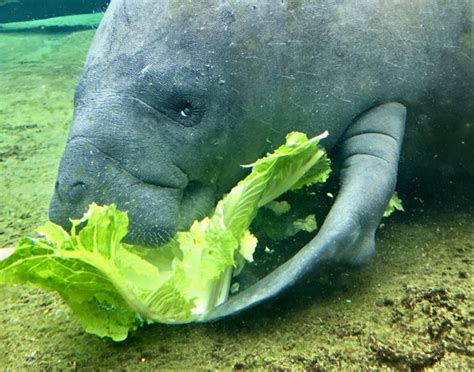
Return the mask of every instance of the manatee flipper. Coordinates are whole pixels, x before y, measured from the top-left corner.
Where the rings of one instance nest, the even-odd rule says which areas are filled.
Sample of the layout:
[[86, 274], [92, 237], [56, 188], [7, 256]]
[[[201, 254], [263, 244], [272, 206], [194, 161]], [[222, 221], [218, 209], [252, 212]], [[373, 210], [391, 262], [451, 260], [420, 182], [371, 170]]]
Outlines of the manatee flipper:
[[400, 153], [406, 118], [406, 110], [403, 105], [396, 103], [387, 103], [374, 108], [364, 114], [349, 127], [342, 139], [340, 146], [342, 165], [340, 177], [341, 185], [340, 191], [317, 236], [284, 264], [252, 286], [231, 298], [208, 314], [202, 321], [213, 320], [239, 312], [274, 296], [296, 283], [303, 275], [314, 270], [324, 262], [344, 263], [357, 265], [366, 261], [374, 254], [374, 236], [388, 202], [395, 188]]

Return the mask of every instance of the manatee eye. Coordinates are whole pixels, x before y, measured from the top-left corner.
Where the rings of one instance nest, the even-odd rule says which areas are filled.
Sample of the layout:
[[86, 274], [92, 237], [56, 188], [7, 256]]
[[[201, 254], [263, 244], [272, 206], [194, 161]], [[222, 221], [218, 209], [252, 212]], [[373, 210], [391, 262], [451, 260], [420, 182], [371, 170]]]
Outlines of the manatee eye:
[[180, 111], [180, 113], [181, 117], [185, 118], [189, 118], [192, 115], [193, 111], [191, 107], [186, 107]]
[[198, 102], [191, 102], [187, 100], [176, 103], [175, 108], [175, 115], [177, 121], [184, 126], [191, 127], [196, 125], [200, 122], [205, 111], [203, 105]]

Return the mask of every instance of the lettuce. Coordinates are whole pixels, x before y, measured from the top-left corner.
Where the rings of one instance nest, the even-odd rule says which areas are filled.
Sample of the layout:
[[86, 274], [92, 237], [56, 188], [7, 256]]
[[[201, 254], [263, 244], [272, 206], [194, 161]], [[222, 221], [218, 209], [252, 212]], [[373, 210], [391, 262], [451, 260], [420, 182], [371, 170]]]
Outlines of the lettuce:
[[72, 220], [72, 228], [69, 233], [59, 226], [49, 222], [37, 230], [42, 238], [22, 238], [15, 249], [0, 260], [0, 283], [30, 284], [59, 292], [87, 332], [118, 341], [124, 340], [131, 331], [146, 323], [186, 323], [205, 319], [207, 311], [227, 300], [232, 275], [239, 271], [246, 261], [251, 263], [258, 240], [249, 232], [249, 227], [259, 208], [274, 200], [286, 191], [325, 181], [330, 174], [330, 162], [319, 143], [328, 133], [309, 139], [303, 134], [295, 132], [288, 134], [285, 144], [272, 153], [250, 165], [251, 173], [234, 187], [217, 205], [213, 216], [194, 222], [189, 231], [178, 232], [172, 241], [156, 249], [147, 249], [121, 243], [128, 231], [128, 215], [112, 205], [105, 206], [91, 205], [87, 213], [79, 220]]
[[401, 199], [399, 197], [397, 192], [394, 192], [388, 202], [386, 208], [384, 212], [383, 217], [388, 217], [398, 210], [399, 211], [404, 211], [404, 210]]

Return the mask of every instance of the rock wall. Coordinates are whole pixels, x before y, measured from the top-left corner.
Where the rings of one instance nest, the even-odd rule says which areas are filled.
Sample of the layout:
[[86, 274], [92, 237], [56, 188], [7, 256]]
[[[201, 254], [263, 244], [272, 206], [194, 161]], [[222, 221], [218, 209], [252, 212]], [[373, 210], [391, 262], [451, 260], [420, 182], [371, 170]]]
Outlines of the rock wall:
[[48, 18], [73, 14], [80, 14], [104, 11], [111, 0], [25, 0], [0, 0], [0, 23], [14, 22]]

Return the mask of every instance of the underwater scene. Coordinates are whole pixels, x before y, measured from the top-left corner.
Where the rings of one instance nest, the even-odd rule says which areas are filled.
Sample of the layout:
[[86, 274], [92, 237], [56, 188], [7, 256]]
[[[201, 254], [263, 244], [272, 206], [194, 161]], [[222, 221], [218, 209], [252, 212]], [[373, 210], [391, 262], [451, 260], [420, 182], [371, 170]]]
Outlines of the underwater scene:
[[30, 369], [223, 370], [469, 370], [474, 368], [474, 121], [473, 0], [460, 0], [449, 7], [442, 1], [291, 1], [91, 0], [0, 0], [0, 370]]

